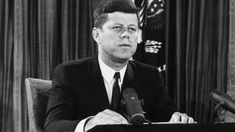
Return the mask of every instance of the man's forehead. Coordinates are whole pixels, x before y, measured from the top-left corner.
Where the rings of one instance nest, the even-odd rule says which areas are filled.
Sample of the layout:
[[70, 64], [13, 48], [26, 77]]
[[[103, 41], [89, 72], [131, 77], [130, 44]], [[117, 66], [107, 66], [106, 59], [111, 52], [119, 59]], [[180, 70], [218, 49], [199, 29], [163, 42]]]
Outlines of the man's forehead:
[[114, 13], [107, 13], [108, 15], [108, 21], [110, 21], [110, 20], [114, 22], [127, 23], [139, 24], [138, 23], [138, 19], [137, 14], [133, 13], [116, 12], [112, 12]]

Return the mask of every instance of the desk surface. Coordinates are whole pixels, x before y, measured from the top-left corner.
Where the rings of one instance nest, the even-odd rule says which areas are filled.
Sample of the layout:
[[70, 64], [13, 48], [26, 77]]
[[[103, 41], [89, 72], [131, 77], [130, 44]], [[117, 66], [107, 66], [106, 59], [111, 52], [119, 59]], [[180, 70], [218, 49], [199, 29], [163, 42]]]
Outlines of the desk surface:
[[97, 126], [89, 131], [90, 132], [157, 132], [155, 131], [160, 132], [234, 132], [235, 130], [235, 123], [220, 123], [216, 124], [154, 124], [138, 126], [128, 125], [105, 125]]

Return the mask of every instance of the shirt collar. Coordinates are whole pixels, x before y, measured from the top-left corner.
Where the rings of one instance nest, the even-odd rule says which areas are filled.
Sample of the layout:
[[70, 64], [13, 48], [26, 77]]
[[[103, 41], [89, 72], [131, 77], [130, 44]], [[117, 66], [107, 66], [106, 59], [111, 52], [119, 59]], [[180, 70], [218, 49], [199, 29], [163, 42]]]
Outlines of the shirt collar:
[[120, 72], [120, 79], [122, 80], [119, 80], [121, 84], [122, 84], [124, 76], [126, 71], [127, 65], [124, 66], [120, 71], [116, 71], [104, 63], [100, 57], [98, 55], [98, 60], [100, 67], [103, 78], [109, 83], [111, 83], [111, 82], [113, 79], [115, 72]]

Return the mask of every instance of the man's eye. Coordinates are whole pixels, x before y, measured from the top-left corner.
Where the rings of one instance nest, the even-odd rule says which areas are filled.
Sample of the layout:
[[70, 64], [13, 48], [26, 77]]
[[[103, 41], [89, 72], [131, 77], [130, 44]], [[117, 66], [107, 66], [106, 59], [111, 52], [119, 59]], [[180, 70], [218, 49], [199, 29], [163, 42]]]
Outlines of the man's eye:
[[130, 31], [136, 31], [138, 29], [130, 27], [129, 30]]
[[122, 28], [120, 26], [116, 26], [111, 29], [117, 30], [120, 30]]

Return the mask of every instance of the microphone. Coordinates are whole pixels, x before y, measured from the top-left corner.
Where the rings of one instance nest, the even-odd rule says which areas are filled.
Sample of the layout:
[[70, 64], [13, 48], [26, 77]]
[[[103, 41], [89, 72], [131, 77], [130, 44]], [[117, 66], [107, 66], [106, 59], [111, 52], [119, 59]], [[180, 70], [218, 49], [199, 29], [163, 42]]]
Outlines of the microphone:
[[224, 93], [214, 90], [212, 91], [211, 91], [210, 95], [210, 99], [214, 102], [218, 104], [224, 108], [225, 109], [233, 113], [234, 115], [235, 113], [235, 100], [234, 100], [228, 95]]
[[123, 103], [125, 106], [128, 118], [130, 122], [134, 125], [141, 125], [145, 122], [149, 122], [149, 121], [145, 119], [144, 112], [142, 109], [141, 103], [139, 99], [138, 100], [138, 95], [137, 95], [135, 90], [132, 88], [125, 88], [123, 91], [122, 95], [123, 97]]

